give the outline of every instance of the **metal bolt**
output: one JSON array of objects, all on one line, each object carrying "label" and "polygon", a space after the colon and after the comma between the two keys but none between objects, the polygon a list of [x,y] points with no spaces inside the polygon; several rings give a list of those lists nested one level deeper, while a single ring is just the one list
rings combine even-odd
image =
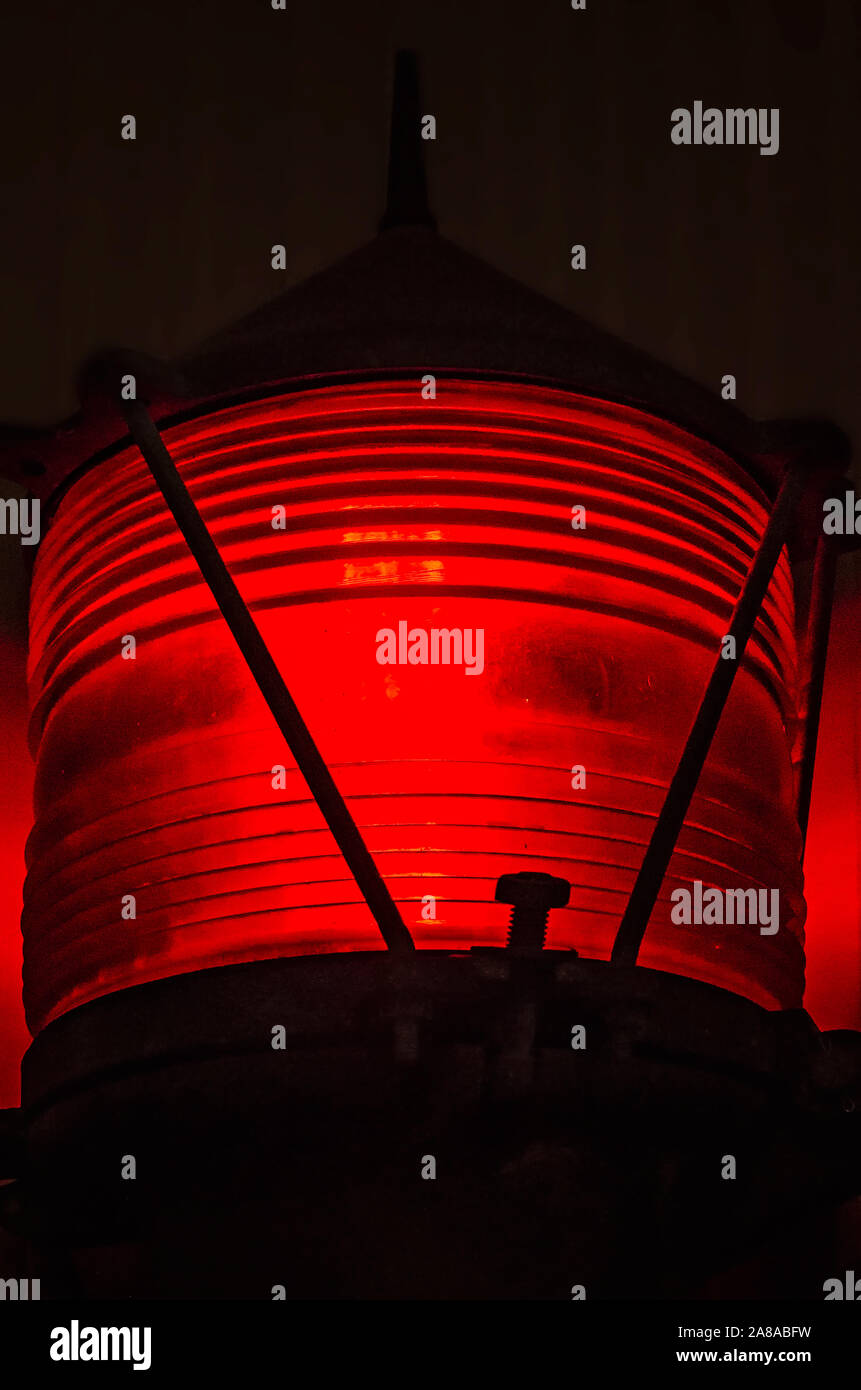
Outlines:
[{"label": "metal bolt", "polygon": [[519,955],[535,955],[543,950],[550,908],[565,906],[570,899],[570,885],[568,881],[542,872],[523,872],[501,875],[496,886],[495,901],[512,904],[510,928],[506,945],[507,949]]}]

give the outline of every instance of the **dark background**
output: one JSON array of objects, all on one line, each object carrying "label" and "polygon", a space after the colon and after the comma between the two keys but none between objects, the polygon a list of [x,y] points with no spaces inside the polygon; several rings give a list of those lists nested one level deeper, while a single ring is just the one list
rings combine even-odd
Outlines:
[{"label": "dark background", "polygon": [[[568,0],[436,0],[432,3],[289,0],[287,12],[273,12],[268,0],[153,0],[140,4],[47,2],[6,23],[2,103],[6,198],[0,271],[8,355],[0,385],[0,419],[50,422],[75,408],[74,373],[85,354],[113,340],[169,357],[372,236],[384,198],[392,54],[398,45],[421,52],[425,109],[438,117],[438,140],[426,146],[433,203],[442,232],[506,271],[716,387],[724,371],[737,374],[740,406],[759,417],[809,408],[856,428],[859,221],[858,138],[861,131],[861,9],[855,0],[588,0],[587,11],[572,12]],[[698,99],[719,106],[780,107],[779,154],[761,157],[757,148],[677,147],[670,143],[670,110]],[[568,246],[585,242],[590,264],[586,274],[570,271]],[[289,268],[281,274],[268,267],[271,243],[287,243]],[[137,117],[137,142],[120,140],[121,116]]]},{"label": "dark background", "polygon": [[[415,47],[421,56],[424,110],[437,116],[437,141],[426,145],[431,198],[441,232],[500,268],[719,391],[723,373],[736,374],[739,406],[755,417],[824,414],[861,438],[858,386],[859,210],[858,141],[861,128],[861,8],[856,0],[593,0],[580,13],[567,0],[350,3],[344,0],[288,0],[287,12],[273,11],[268,0],[157,0],[139,4],[47,2],[6,17],[1,95],[3,165],[0,282],[4,342],[0,421],[48,426],[76,410],[76,369],[93,350],[118,343],[170,358],[373,236],[384,202],[392,59],[396,47]],[[822,1027],[861,1026],[859,879],[858,568],[851,559],[842,566],[809,851],[809,1008]],[[29,765],[25,754],[22,639],[25,589],[22,549],[8,539],[0,545],[4,800],[0,947],[0,1104],[15,1102],[17,1063],[26,1040],[17,1000],[22,842],[29,825]],[[705,105],[780,107],[780,153],[766,158],[756,148],[675,147],[669,139],[671,109]],[[569,269],[571,243],[587,245],[588,270]],[[288,271],[270,270],[270,246],[287,244]],[[136,142],[119,138],[124,114],[137,117]]]}]

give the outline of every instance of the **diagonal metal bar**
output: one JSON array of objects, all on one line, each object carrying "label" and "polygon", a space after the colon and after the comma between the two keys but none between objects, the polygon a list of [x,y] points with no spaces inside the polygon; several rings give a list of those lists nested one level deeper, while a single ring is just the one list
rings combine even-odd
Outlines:
[{"label": "diagonal metal bar", "polygon": [[738,599],[727,633],[735,639],[736,660],[725,659],[718,653],[694,721],[655,825],[612,948],[611,960],[618,965],[635,965],[648,923],[739,666],[752,633],[788,531],[802,487],[805,470],[803,459],[797,458],[787,464],[776,499]]},{"label": "diagonal metal bar", "polygon": [[830,626],[834,595],[838,556],[836,540],[820,532],[815,554],[810,610],[808,615],[805,660],[807,679],[807,697],[796,805],[798,820],[802,835],[802,854],[806,845],[816,753],[826,667]]},{"label": "diagonal metal bar", "polygon": [[246,604],[232,578],[145,405],[138,400],[121,403],[131,436],[142,454],[201,571],[253,677],[317,803],[390,951],[414,951],[414,942],[350,812],[327,767]]}]

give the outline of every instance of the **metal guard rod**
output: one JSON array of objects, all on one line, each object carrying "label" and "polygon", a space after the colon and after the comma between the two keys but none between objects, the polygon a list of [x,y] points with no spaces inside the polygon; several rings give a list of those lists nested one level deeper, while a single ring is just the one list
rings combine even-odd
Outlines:
[{"label": "metal guard rod", "polygon": [[122,401],[122,407],[132,438],[142,454],[280,730],[390,950],[403,952],[415,950],[414,942],[352,816],[317,747],[256,624],[175,465],[157,427],[142,401]]},{"label": "metal guard rod", "polygon": [[825,677],[829,636],[838,558],[836,541],[821,532],[816,546],[810,608],[807,627],[808,635],[806,656],[807,674],[807,701],[797,793],[797,815],[802,835],[802,855],[806,849],[807,836],[817,744]]},{"label": "metal guard rod", "polygon": [[758,616],[788,531],[802,486],[805,469],[803,459],[796,457],[787,466],[766,526],[737,601],[727,634],[735,639],[735,659],[724,659],[719,651],[697,713],[653,831],[613,945],[610,961],[619,965],[635,965],[646,929],[735,677]]}]

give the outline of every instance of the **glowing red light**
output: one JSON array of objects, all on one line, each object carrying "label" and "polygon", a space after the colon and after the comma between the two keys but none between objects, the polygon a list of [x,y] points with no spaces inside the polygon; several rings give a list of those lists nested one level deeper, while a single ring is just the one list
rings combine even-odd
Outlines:
[{"label": "glowing red light", "polygon": [[[537,867],[572,881],[571,907],[554,912],[546,945],[606,959],[655,818],[766,516],[766,498],[728,457],[679,429],[631,409],[538,387],[439,381],[437,401],[423,402],[413,382],[313,389],[225,409],[165,431],[165,439],[363,833],[419,947],[462,949],[503,943],[508,911],[492,899],[499,874]],[[80,477],[63,499],[38,555],[32,599],[32,747],[37,751],[36,824],[29,841],[25,915],[25,1001],[34,1030],[72,1006],[135,983],[227,962],[382,947],[378,931],[139,454],[129,448]],[[787,729],[795,717],[795,658],[791,574],[783,556],[726,711],[641,952],[640,963],[719,984],[771,1006],[801,1002],[803,903]],[[671,925],[669,894],[697,878],[717,887],[779,887],[785,920],[775,937],[740,928],[712,932]],[[412,628],[484,629],[484,671],[470,679],[462,666],[379,665],[376,633],[404,621]],[[586,529],[571,529],[572,506],[586,506]],[[573,766],[586,767],[586,788],[572,789]],[[122,659],[122,638],[135,637],[136,659]],[[121,915],[125,895],[136,899],[135,919]],[[284,530],[272,525],[276,507],[286,508]]]}]

